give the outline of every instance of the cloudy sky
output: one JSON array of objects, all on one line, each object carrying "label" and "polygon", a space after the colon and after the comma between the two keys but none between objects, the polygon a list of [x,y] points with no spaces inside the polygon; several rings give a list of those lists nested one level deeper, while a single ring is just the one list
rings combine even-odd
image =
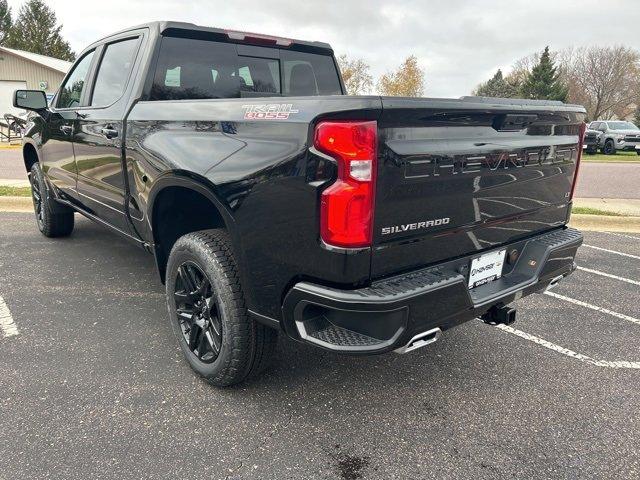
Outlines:
[{"label": "cloudy sky", "polygon": [[[499,68],[507,70],[514,60],[543,49],[548,43],[553,50],[572,46],[622,44],[640,49],[640,0],[397,0],[393,2],[373,0],[245,0],[236,2],[207,0],[178,1],[158,0],[48,0],[63,25],[63,34],[74,50],[79,51],[96,39],[125,27],[154,20],[176,20],[211,26],[279,35],[308,40],[321,40],[331,44],[336,53],[362,58],[368,63],[375,78],[398,65],[408,55],[415,54],[426,73],[426,95],[436,97],[456,97],[469,94],[476,84],[488,78]],[[24,1],[8,0],[15,13]]]}]

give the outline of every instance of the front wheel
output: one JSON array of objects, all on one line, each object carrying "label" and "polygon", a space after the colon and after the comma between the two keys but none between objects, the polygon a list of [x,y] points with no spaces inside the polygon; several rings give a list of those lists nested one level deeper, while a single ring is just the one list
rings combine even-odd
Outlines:
[{"label": "front wheel", "polygon": [[68,207],[58,204],[49,196],[45,179],[39,163],[36,162],[31,168],[30,173],[30,178],[33,204],[37,225],[42,234],[51,238],[68,236],[72,233],[74,226],[74,211]]},{"label": "front wheel", "polygon": [[615,146],[613,140],[607,140],[603,149],[603,153],[607,155],[615,155],[616,151]]},{"label": "front wheel", "polygon": [[249,376],[258,374],[266,367],[275,350],[278,332],[252,320],[248,315],[237,269],[228,234],[221,230],[206,230],[188,234],[179,238],[171,250],[167,267],[166,295],[171,324],[181,349],[192,369],[216,386],[229,386],[240,382]]}]

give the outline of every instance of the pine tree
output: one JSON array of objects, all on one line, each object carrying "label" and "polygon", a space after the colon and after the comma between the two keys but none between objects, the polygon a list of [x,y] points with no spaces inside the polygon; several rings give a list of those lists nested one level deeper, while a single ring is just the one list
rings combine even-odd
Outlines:
[{"label": "pine tree", "polygon": [[11,9],[8,5],[6,0],[0,0],[0,45],[4,45],[12,26]]},{"label": "pine tree", "polygon": [[74,60],[75,56],[68,43],[62,37],[60,33],[62,25],[56,25],[57,21],[54,11],[41,0],[28,0],[21,8],[5,43],[9,47],[70,61]]},{"label": "pine tree", "polygon": [[562,80],[557,68],[554,64],[553,60],[550,58],[549,47],[547,46],[541,55],[538,64],[534,66],[530,73],[526,77],[521,88],[521,94],[523,98],[534,99],[541,99],[566,101],[568,93],[568,88]]},{"label": "pine tree", "polygon": [[476,89],[474,93],[476,96],[490,97],[513,98],[518,96],[518,87],[508,82],[504,77],[502,72],[499,68],[494,76],[486,82],[479,85]]}]

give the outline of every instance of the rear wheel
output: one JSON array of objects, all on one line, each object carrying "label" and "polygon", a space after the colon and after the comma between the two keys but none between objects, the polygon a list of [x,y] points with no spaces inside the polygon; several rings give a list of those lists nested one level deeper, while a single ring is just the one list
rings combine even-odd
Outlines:
[{"label": "rear wheel", "polygon": [[616,151],[615,146],[613,140],[610,139],[605,142],[605,145],[603,149],[603,153],[607,155],[615,155]]},{"label": "rear wheel", "polygon": [[167,267],[166,293],[171,324],[181,349],[192,369],[216,386],[226,386],[238,383],[250,376],[258,374],[267,367],[277,344],[277,332],[252,320],[249,316],[246,307],[235,260],[232,252],[228,235],[223,230],[207,230],[183,235],[172,248]]},{"label": "rear wheel", "polygon": [[74,227],[74,211],[68,207],[58,204],[48,195],[47,187],[41,167],[37,162],[31,167],[30,174],[30,180],[34,210],[38,227],[42,234],[51,238],[58,237],[62,237],[70,235]]}]

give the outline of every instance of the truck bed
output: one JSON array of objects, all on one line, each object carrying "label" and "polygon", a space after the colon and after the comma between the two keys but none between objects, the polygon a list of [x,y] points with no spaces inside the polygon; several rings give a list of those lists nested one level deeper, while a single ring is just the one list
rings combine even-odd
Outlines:
[{"label": "truck bed", "polygon": [[[279,319],[283,292],[299,277],[342,288],[360,288],[376,280],[492,248],[564,225],[570,213],[571,190],[577,162],[579,129],[584,117],[584,108],[560,103],[493,99],[412,99],[371,96],[318,96],[137,102],[127,118],[127,156],[132,174],[146,175],[152,192],[155,179],[170,170],[203,180],[214,191],[235,227],[246,264],[249,305],[259,313]],[[336,166],[312,148],[314,126],[324,119],[376,120],[378,127],[377,179],[372,247],[345,255],[320,246],[319,201],[322,192],[335,181]],[[246,119],[246,111],[285,105],[290,114],[284,119]],[[143,233],[150,223],[143,215],[133,218],[136,230]],[[135,193],[138,206],[153,200],[146,190]]]}]

